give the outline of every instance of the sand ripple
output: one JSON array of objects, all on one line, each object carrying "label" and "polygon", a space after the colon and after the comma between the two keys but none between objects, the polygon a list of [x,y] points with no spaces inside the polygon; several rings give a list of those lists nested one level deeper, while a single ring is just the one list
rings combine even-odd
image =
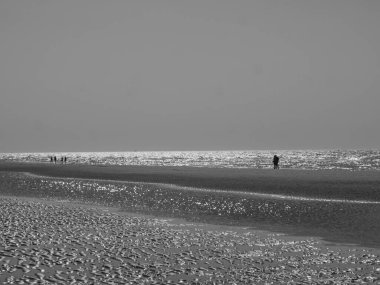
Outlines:
[{"label": "sand ripple", "polygon": [[353,249],[331,250],[320,246],[316,240],[290,240],[275,234],[259,234],[249,231],[219,230],[209,230],[200,225],[172,224],[164,220],[124,215],[97,208],[74,206],[52,202],[35,201],[10,198],[0,198],[0,282],[6,284],[195,284],[335,284],[380,282],[380,257],[364,249]]}]

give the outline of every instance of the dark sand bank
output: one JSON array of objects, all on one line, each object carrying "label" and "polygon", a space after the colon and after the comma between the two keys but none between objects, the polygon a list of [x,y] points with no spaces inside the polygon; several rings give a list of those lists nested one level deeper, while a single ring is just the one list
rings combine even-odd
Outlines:
[{"label": "dark sand bank", "polygon": [[29,172],[34,174],[47,176],[127,181],[141,182],[164,183],[193,187],[217,189],[232,191],[241,191],[314,197],[325,198],[369,200],[374,201],[380,201],[380,171],[357,171],[335,170],[320,170],[316,171],[283,169],[276,171],[269,169],[246,169],[212,168],[174,167],[123,166],[72,165],[23,163],[0,162],[0,171],[6,171]]}]

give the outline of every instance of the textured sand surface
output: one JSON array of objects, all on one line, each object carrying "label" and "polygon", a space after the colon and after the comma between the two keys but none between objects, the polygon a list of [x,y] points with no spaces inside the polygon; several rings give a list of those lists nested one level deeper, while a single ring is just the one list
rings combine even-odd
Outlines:
[{"label": "textured sand surface", "polygon": [[380,259],[378,250],[349,247],[328,247],[317,240],[294,238],[240,228],[209,226],[202,224],[171,223],[165,220],[149,217],[129,215],[115,212],[111,209],[63,203],[52,200],[45,200],[1,197],[0,202],[0,283],[5,284],[167,284],[171,282],[177,284],[342,284],[351,283],[380,283]]}]

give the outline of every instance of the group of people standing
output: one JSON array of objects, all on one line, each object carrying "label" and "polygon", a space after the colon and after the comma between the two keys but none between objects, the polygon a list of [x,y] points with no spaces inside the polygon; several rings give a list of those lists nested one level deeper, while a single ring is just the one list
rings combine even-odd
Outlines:
[{"label": "group of people standing", "polygon": [[[57,157],[55,156],[50,156],[50,162],[56,164],[57,162]],[[62,156],[60,159],[61,164],[64,164],[62,163],[66,164],[67,162],[67,158],[66,156]]]}]

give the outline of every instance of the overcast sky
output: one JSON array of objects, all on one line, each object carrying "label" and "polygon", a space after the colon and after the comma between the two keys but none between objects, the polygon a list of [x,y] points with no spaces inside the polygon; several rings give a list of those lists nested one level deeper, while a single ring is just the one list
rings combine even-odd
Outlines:
[{"label": "overcast sky", "polygon": [[245,0],[158,0],[112,1],[82,0],[62,1],[0,0],[0,152],[61,151],[195,150],[350,148],[380,148],[380,0]]}]

